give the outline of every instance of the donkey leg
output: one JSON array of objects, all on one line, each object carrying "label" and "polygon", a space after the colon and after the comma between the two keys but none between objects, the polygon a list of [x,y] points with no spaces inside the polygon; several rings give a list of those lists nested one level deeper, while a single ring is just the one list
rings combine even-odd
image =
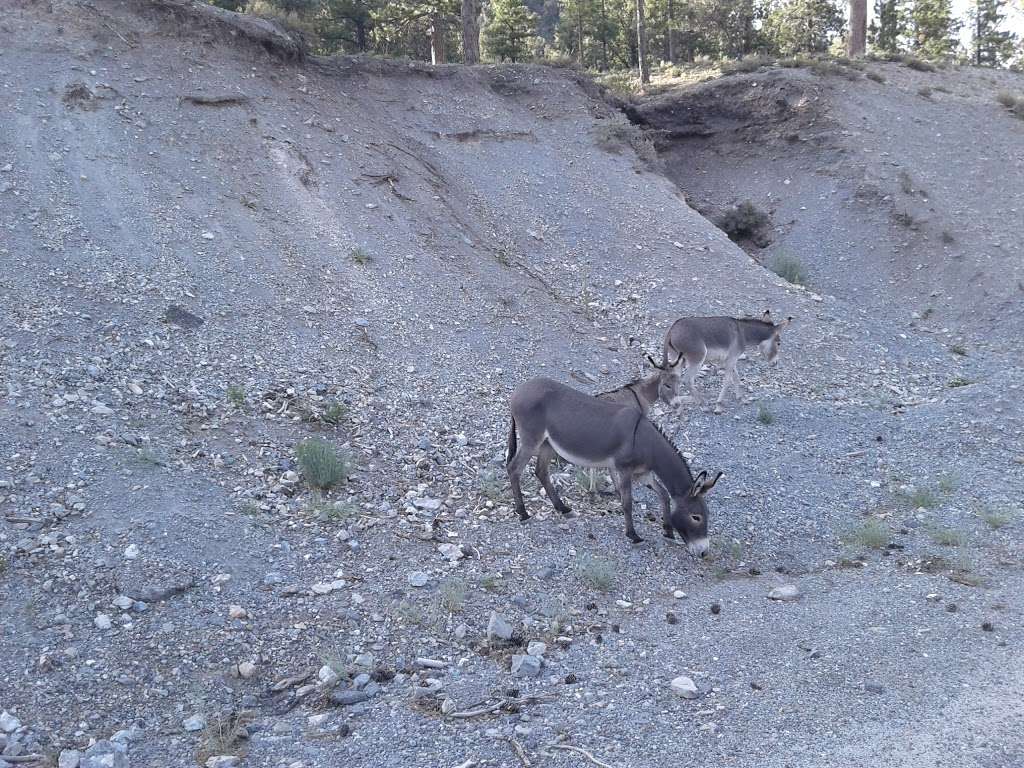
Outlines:
[{"label": "donkey leg", "polygon": [[556,510],[564,515],[571,515],[571,509],[564,503],[549,476],[550,463],[556,455],[549,442],[545,441],[541,446],[538,452],[535,468],[535,474],[542,485],[549,499]]},{"label": "donkey leg", "polygon": [[695,405],[699,406],[703,404],[703,399],[696,385],[696,380],[700,373],[701,367],[701,363],[696,361],[693,362],[687,361],[685,379],[691,396]]},{"label": "donkey leg", "polygon": [[515,454],[511,456],[506,466],[514,498],[516,511],[521,521],[526,521],[530,517],[526,510],[521,488],[521,474],[537,449],[528,450],[526,445],[520,445]]},{"label": "donkey leg", "polygon": [[674,530],[670,522],[671,506],[671,502],[670,497],[666,489],[656,480],[650,477],[650,485],[659,497],[662,507],[662,513],[663,535],[669,539],[674,539]]},{"label": "donkey leg", "polygon": [[743,397],[736,363],[735,360],[729,370],[731,377],[735,395],[738,401],[742,401]]},{"label": "donkey leg", "polygon": [[635,530],[632,509],[632,478],[630,472],[616,472],[616,479],[622,504],[627,538],[635,544],[643,541],[638,535]]}]

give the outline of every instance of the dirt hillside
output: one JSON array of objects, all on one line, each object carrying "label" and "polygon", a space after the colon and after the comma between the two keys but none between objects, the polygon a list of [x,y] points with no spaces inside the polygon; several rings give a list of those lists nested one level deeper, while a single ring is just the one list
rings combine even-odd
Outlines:
[{"label": "dirt hillside", "polygon": [[[1024,454],[1021,358],[1012,356],[1013,317],[967,313],[955,266],[947,275],[949,334],[914,320],[922,284],[810,260],[809,290],[781,281],[691,207],[761,196],[727,192],[726,168],[754,161],[739,150],[742,114],[722,148],[705,136],[688,171],[683,145],[656,158],[642,135],[577,74],[543,67],[428,67],[401,61],[298,58],[286,40],[267,43],[176,2],[15,2],[0,20],[0,680],[0,753],[56,765],[227,766],[236,754],[245,766],[582,766],[586,752],[612,766],[810,767],[838,761],[883,766],[1018,766],[1024,749],[1021,507]],[[761,313],[793,316],[778,367],[743,361],[744,397],[719,416],[691,404],[652,413],[695,467],[727,472],[709,499],[713,558],[700,564],[661,537],[653,499],[638,491],[640,547],[626,542],[617,498],[567,465],[556,476],[578,516],[562,520],[527,477],[529,524],[516,522],[503,469],[508,395],[521,380],[542,373],[595,393],[633,379],[678,315]],[[834,162],[840,111],[857,108],[838,85],[798,73],[775,78],[779,92],[834,88],[827,142],[798,142],[787,162],[815,167]],[[315,437],[350,455],[350,477],[327,492],[313,492],[295,447]],[[1013,307],[1008,264],[1019,257],[1019,229],[1001,234],[1000,269],[965,254],[995,301]],[[829,214],[852,228],[859,209],[826,196],[819,214],[775,235],[813,240]],[[948,207],[959,179],[936,164],[927,191]],[[810,185],[793,200],[779,191],[776,224],[820,192]],[[839,255],[861,259],[873,231],[859,224]],[[1020,135],[1006,130],[1001,148],[1020,150]],[[771,161],[763,157],[749,178],[768,178]],[[1005,216],[1021,204],[994,196]],[[955,227],[957,244],[980,223]],[[963,334],[966,356],[949,350]]]}]

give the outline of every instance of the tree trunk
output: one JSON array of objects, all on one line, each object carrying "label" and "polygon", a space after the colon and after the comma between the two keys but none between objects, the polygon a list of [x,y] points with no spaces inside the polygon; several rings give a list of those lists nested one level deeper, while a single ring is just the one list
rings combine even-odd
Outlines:
[{"label": "tree trunk", "polygon": [[674,0],[668,0],[667,7],[668,18],[667,31],[667,58],[670,63],[675,63],[676,59],[675,46],[675,11]]},{"label": "tree trunk", "polygon": [[866,50],[867,0],[850,0],[849,4],[850,18],[850,28],[848,42],[848,54],[851,58],[864,56]]},{"label": "tree trunk", "polygon": [[584,54],[584,36],[582,12],[582,4],[581,0],[577,0],[576,6],[577,14],[578,55],[578,62],[581,67],[583,66]]},{"label": "tree trunk", "polygon": [[464,63],[470,65],[480,63],[480,48],[479,9],[478,0],[462,0],[461,6],[462,35]]},{"label": "tree trunk", "polygon": [[601,32],[602,54],[602,71],[608,71],[608,66],[607,21],[607,15],[606,0],[601,0]]},{"label": "tree trunk", "polygon": [[432,24],[430,29],[431,43],[431,59],[433,65],[446,64],[445,37],[444,20],[440,15],[436,15],[432,20]]},{"label": "tree trunk", "polygon": [[641,84],[646,84],[650,83],[650,76],[649,65],[647,59],[647,48],[644,0],[636,0],[637,30],[637,54],[638,66]]}]

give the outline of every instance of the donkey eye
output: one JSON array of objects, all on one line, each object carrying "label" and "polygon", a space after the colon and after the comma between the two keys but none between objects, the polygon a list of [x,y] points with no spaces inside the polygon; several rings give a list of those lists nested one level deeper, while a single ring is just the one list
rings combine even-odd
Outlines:
[{"label": "donkey eye", "polygon": [[691,519],[694,523],[699,524],[700,524],[702,520],[702,516],[697,514],[693,514],[695,515],[691,515]]}]

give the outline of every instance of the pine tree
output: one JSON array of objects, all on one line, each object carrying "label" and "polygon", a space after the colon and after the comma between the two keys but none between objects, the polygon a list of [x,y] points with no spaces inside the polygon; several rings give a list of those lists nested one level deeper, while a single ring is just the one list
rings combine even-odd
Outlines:
[{"label": "pine tree", "polygon": [[870,41],[873,48],[878,51],[891,54],[899,53],[901,40],[907,31],[906,18],[906,10],[903,4],[903,0],[875,0],[874,9],[874,19],[870,28]]},{"label": "pine tree", "polygon": [[1015,53],[1017,38],[1016,33],[998,29],[1006,19],[1005,11],[1006,0],[977,0],[969,15],[972,28],[972,44],[975,65],[994,67],[1004,65],[1013,59]]},{"label": "pine tree", "polygon": [[803,52],[823,52],[827,51],[832,38],[844,29],[845,22],[842,10],[833,0],[787,0],[772,10],[765,23],[765,30],[780,53],[789,54]]},{"label": "pine tree", "polygon": [[958,33],[962,23],[953,16],[952,0],[915,0],[909,15],[913,50],[926,58],[947,58],[953,55],[959,46]]},{"label": "pine tree", "polygon": [[519,62],[529,58],[531,39],[536,35],[537,17],[523,4],[522,0],[492,0],[487,21],[483,29],[483,41],[486,54],[491,60]]}]

